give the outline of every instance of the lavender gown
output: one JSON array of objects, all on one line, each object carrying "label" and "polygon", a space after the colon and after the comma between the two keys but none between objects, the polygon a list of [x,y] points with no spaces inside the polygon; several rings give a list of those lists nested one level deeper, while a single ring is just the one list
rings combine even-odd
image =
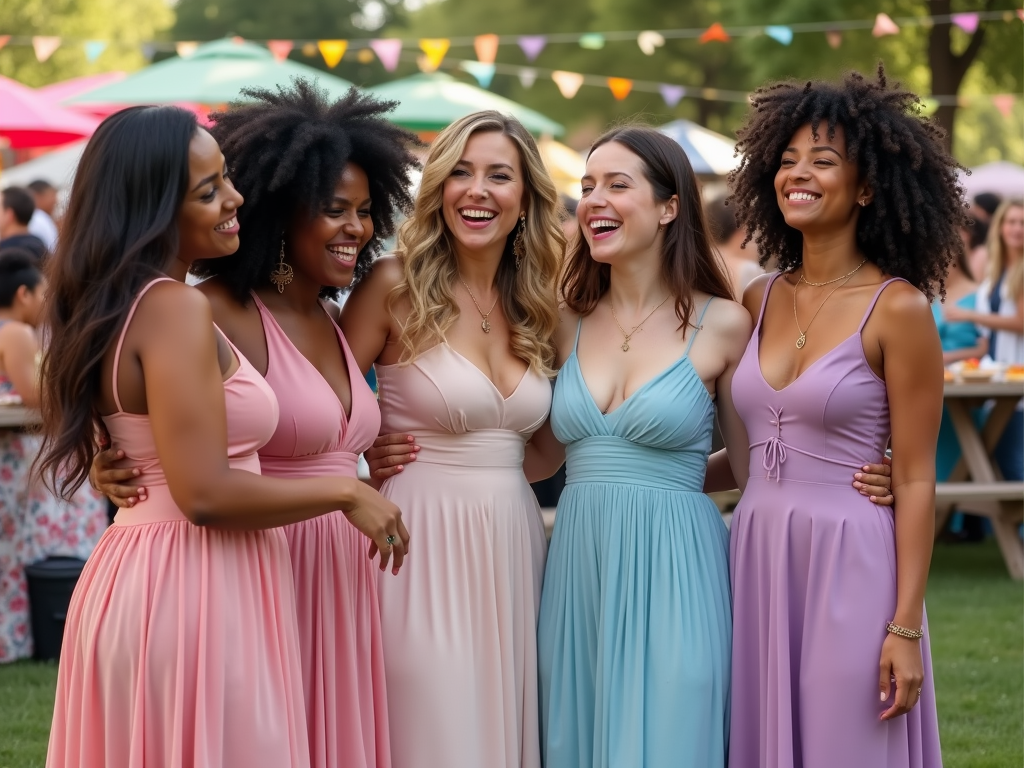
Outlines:
[{"label": "lavender gown", "polygon": [[758,323],[734,378],[733,397],[751,442],[749,480],[733,519],[731,533],[731,570],[734,605],[732,717],[729,762],[731,768],[938,768],[941,760],[927,629],[922,645],[925,676],[920,703],[907,715],[881,723],[878,716],[893,703],[878,701],[878,665],[886,624],[894,615],[897,595],[894,520],[892,509],[873,504],[851,486],[850,477],[868,457],[881,459],[891,432],[885,384],[871,371],[863,352],[861,331],[887,281],[879,288],[856,332],[823,356],[790,385],[776,392],[762,377],[759,359],[759,340],[764,307],[776,275],[766,289]]}]

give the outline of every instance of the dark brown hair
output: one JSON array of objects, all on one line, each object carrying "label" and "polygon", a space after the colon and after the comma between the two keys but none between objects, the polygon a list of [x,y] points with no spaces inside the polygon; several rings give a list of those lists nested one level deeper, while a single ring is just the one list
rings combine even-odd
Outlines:
[{"label": "dark brown hair", "polygon": [[[672,139],[656,130],[643,126],[627,126],[611,130],[597,140],[587,156],[604,144],[614,142],[621,144],[642,159],[645,176],[652,186],[655,200],[666,201],[676,194],[679,199],[679,214],[664,229],[662,264],[663,277],[675,298],[676,314],[682,327],[688,325],[694,309],[692,292],[697,290],[722,298],[732,298],[730,285],[712,245],[695,175],[683,149]],[[566,264],[561,283],[562,298],[571,310],[581,315],[590,314],[610,286],[610,266],[593,260],[586,239],[581,236],[576,238],[566,257]]]}]

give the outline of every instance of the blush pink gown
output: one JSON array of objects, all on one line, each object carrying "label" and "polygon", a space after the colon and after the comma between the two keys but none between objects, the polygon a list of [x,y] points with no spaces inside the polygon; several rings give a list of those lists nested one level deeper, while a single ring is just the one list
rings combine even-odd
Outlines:
[{"label": "blush pink gown", "polygon": [[[391,765],[381,625],[377,597],[376,564],[367,557],[369,540],[352,526],[341,511],[285,527],[294,576],[311,765],[315,768],[387,768]],[[264,475],[301,479],[328,475],[356,477],[358,456],[372,444],[380,429],[380,414],[375,396],[360,373],[340,329],[336,329],[352,390],[351,415],[347,415],[331,386],[288,338],[269,311],[253,293],[265,331],[268,361],[265,379],[277,396],[281,412],[276,432],[258,453]]]},{"label": "blush pink gown", "polygon": [[547,543],[539,508],[523,472],[524,444],[546,419],[551,400],[551,382],[530,370],[507,399],[477,367],[445,343],[425,351],[410,365],[377,366],[384,433],[413,434],[421,448],[418,459],[385,483],[382,492],[400,507],[413,539],[410,557],[397,579],[385,574],[379,580],[393,758],[395,768],[540,768],[536,623]]},{"label": "blush pink gown", "polygon": [[[142,472],[139,482],[149,490],[148,499],[127,510],[121,510],[87,562],[71,600],[65,630],[47,762],[47,768],[304,768],[309,766],[294,595],[287,544],[283,530],[232,531],[196,526],[188,521],[173,501],[160,465],[148,416],[122,411],[115,381],[114,394],[119,410],[103,419],[113,441]],[[238,351],[239,367],[224,383],[230,465],[259,474],[257,451],[269,438],[277,425],[278,404],[270,388]],[[143,288],[125,323],[127,330],[139,300],[157,280]],[[124,336],[123,330],[114,360],[116,373]]]}]

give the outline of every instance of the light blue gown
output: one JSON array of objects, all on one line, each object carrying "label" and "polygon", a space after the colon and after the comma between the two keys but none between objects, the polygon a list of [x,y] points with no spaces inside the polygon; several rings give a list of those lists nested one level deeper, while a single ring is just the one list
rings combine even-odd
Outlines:
[{"label": "light blue gown", "polygon": [[614,411],[602,415],[585,384],[574,349],[557,378],[551,414],[553,432],[567,447],[567,483],[559,501],[541,601],[538,650],[541,684],[542,749],[545,768],[718,768],[724,766],[728,732],[731,613],[728,561],[728,532],[714,503],[701,492],[712,438],[714,403],[687,356],[697,331],[693,332],[685,355],[640,388]]}]

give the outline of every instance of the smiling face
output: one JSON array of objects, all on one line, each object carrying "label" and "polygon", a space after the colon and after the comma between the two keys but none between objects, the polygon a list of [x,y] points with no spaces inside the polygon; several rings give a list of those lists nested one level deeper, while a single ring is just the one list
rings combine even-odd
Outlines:
[{"label": "smiling face", "polygon": [[367,175],[360,166],[350,163],[344,169],[336,185],[332,199],[318,214],[310,218],[305,208],[296,213],[285,236],[286,257],[297,273],[322,286],[345,287],[351,284],[358,256],[373,236],[374,226],[370,215],[371,203]]},{"label": "smiling face", "polygon": [[442,197],[442,215],[460,250],[467,253],[503,252],[507,238],[517,224],[521,214],[525,213],[525,186],[520,155],[516,145],[510,138],[497,131],[481,131],[472,135],[467,142],[462,156],[443,186]]},{"label": "smiling face", "polygon": [[659,250],[662,237],[660,227],[672,221],[678,213],[678,198],[674,195],[667,201],[656,200],[652,184],[646,179],[644,161],[624,145],[613,140],[594,149],[587,160],[586,173],[581,182],[582,196],[576,211],[580,229],[589,246],[592,258],[602,263],[611,263],[654,248]]},{"label": "smiling face", "polygon": [[842,126],[837,126],[834,137],[829,140],[825,126],[819,126],[819,135],[815,138],[809,124],[798,129],[783,152],[775,179],[775,187],[778,204],[788,225],[803,232],[842,226],[856,220],[861,201],[870,202],[872,194],[860,180],[858,166],[847,159],[845,135]]},{"label": "smiling face", "polygon": [[236,213],[243,200],[228,178],[224,158],[216,141],[208,132],[200,128],[196,132],[189,146],[189,179],[186,194],[178,215],[180,246],[179,259],[187,263],[200,259],[217,258],[234,253],[239,247],[239,230]]},{"label": "smiling face", "polygon": [[1024,248],[1024,206],[1012,205],[1006,209],[1000,228],[1000,235],[1007,251],[1019,255]]}]

